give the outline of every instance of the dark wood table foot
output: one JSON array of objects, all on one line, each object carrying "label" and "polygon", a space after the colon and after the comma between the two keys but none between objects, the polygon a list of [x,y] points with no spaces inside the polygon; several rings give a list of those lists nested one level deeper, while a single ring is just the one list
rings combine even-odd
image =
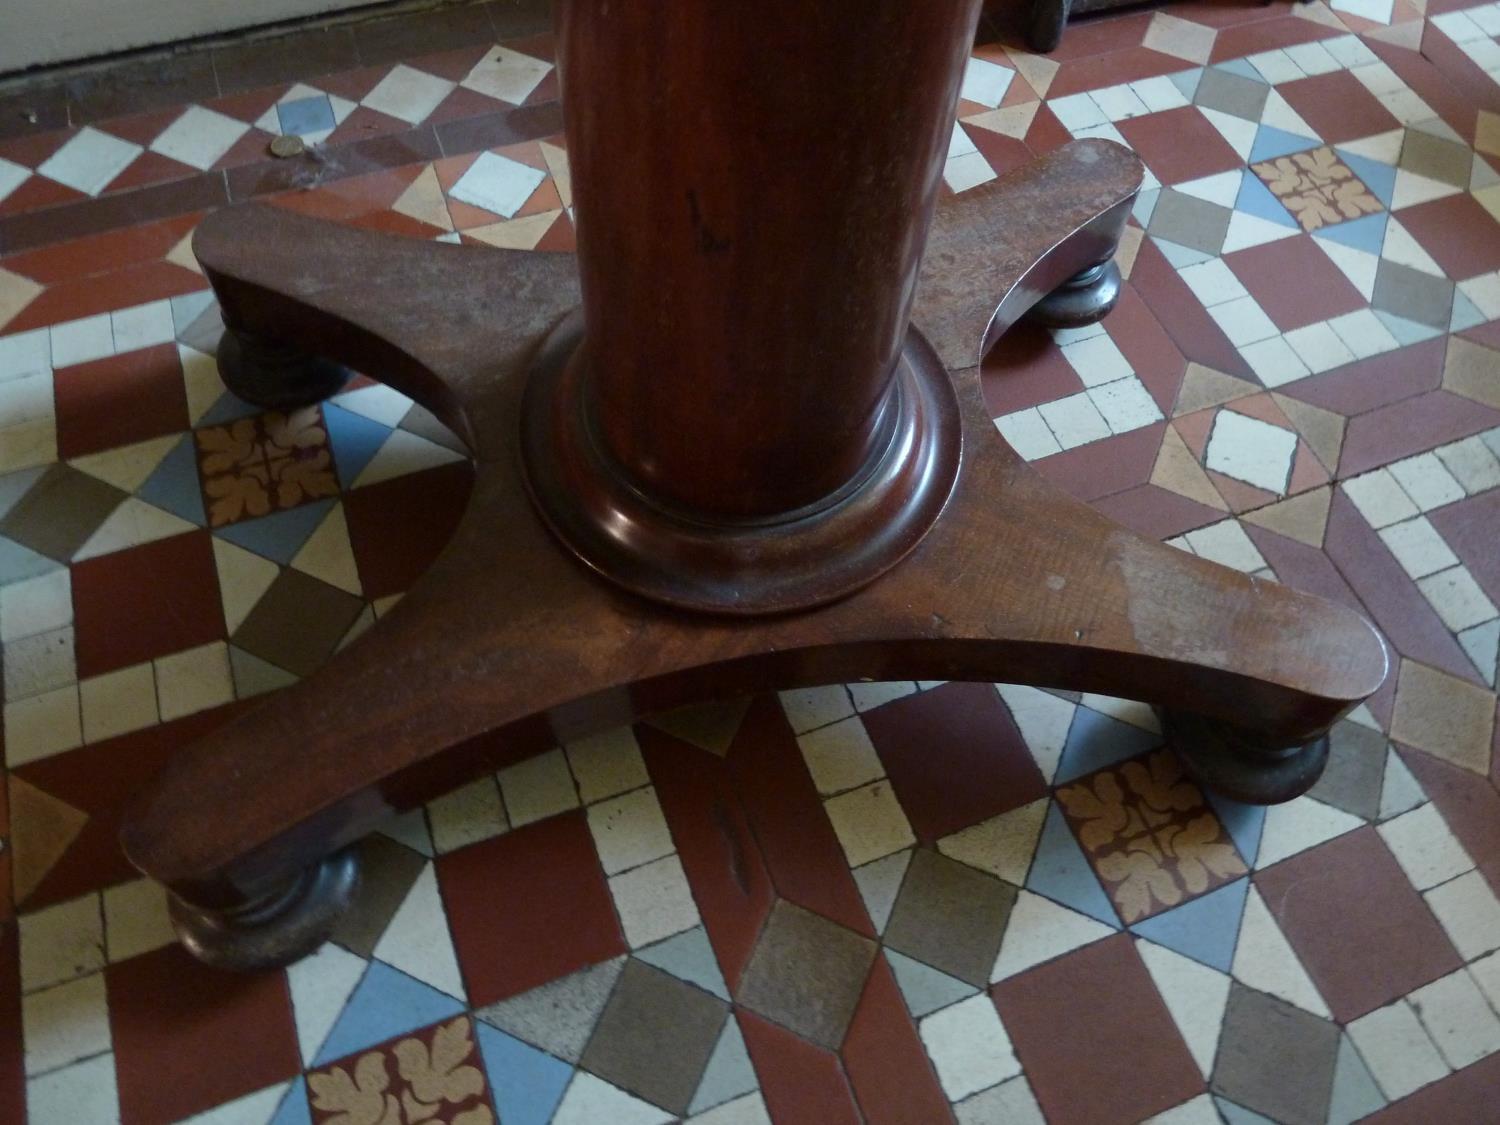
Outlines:
[{"label": "dark wood table foot", "polygon": [[1098,322],[1113,309],[1121,293],[1122,280],[1118,264],[1112,260],[1091,267],[1070,279],[1038,302],[1027,318],[1048,328],[1061,329],[1079,328]]},{"label": "dark wood table foot", "polygon": [[217,352],[219,373],[227,388],[244,401],[267,409],[286,410],[312,405],[337,393],[352,377],[350,370],[342,365],[308,352],[299,344],[261,336],[229,326],[221,339]]}]

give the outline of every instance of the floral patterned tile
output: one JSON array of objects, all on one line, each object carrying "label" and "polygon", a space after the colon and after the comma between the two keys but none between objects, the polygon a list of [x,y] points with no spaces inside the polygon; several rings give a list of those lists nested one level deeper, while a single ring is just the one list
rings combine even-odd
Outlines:
[{"label": "floral patterned tile", "polygon": [[1308,232],[1380,212],[1385,209],[1372,192],[1338,156],[1329,145],[1251,165],[1252,169]]},{"label": "floral patterned tile", "polygon": [[496,1119],[490,1103],[488,1086],[474,1037],[473,1020],[465,1016],[408,1035],[308,1073],[309,1102],[316,1125],[494,1125]]},{"label": "floral patterned tile", "polygon": [[216,528],[298,507],[339,493],[339,485],[321,407],[311,406],[287,413],[271,412],[217,426],[204,427],[195,432],[203,492],[210,525]]}]

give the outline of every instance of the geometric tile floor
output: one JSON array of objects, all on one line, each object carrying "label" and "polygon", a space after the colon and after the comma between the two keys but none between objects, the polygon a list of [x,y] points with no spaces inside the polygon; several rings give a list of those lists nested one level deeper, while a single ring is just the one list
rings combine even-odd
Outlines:
[{"label": "geometric tile floor", "polygon": [[[326,175],[266,192],[280,206],[397,233],[549,252],[571,248],[570,192],[547,37],[474,42],[351,70],[290,75],[245,91],[0,138],[0,591],[4,710],[0,827],[0,1119],[39,1122],[392,1123],[767,1122],[1468,1122],[1500,1119],[1500,751],[1495,690],[1500,617],[1500,5],[1371,0],[1285,5],[1186,3],[1077,23],[1050,58],[1026,54],[1000,24],[970,65],[946,177],[966,189],[1074,136],[1107,136],[1135,147],[1152,173],[1122,255],[1128,278],[1118,311],[1093,330],[1009,335],[982,375],[996,426],[1039,470],[1116,519],[1209,558],[1361,607],[1388,637],[1397,664],[1387,687],[1336,729],[1330,771],[1308,797],[1265,811],[1206,796],[1180,773],[1147,709],[1125,701],[993,684],[861,683],[741,700],[657,719],[518,762],[393,824],[364,844],[367,885],[333,943],[288,971],[236,978],[202,968],[172,946],[159,891],[134,876],[113,842],[123,803],[176,749],[315,668],[395,604],[451,533],[472,479],[461,445],[422,408],[367,378],[316,409],[263,414],[225,392],[211,357],[221,324],[184,241],[209,203],[151,193],[251,170],[269,134],[294,131],[321,145]],[[440,145],[354,153],[397,130],[433,129]]]}]

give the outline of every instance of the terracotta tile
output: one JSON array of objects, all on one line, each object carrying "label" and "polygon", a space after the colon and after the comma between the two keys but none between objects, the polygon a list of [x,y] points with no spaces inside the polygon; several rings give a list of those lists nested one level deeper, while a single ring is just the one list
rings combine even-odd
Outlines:
[{"label": "terracotta tile", "polygon": [[1103,515],[1143,535],[1162,540],[1174,537],[1194,528],[1201,527],[1223,518],[1223,512],[1152,484],[1146,484],[1133,489],[1111,495],[1095,501],[1092,506]]},{"label": "terracotta tile", "polygon": [[405,591],[430,565],[451,536],[465,508],[474,475],[468,463],[453,463],[361,488],[347,494],[344,503],[350,538],[366,597],[373,599]]},{"label": "terracotta tile", "polygon": [[428,122],[434,126],[451,121],[461,120],[504,111],[509,107],[506,103],[461,86],[454,89],[428,118]]},{"label": "terracotta tile", "polygon": [[1330,509],[1324,549],[1398,654],[1445,669],[1457,675],[1473,675],[1469,660],[1417,588],[1343,493],[1336,490]]},{"label": "terracotta tile", "polygon": [[1400,222],[1451,278],[1467,278],[1493,270],[1500,259],[1500,223],[1470,194],[1461,194],[1401,209]]},{"label": "terracotta tile", "polygon": [[1083,91],[1142,80],[1181,71],[1185,65],[1182,59],[1139,45],[1129,45],[1100,56],[1063,62],[1047,92],[1049,98],[1057,98]]},{"label": "terracotta tile", "polygon": [[58,370],[54,375],[59,457],[73,458],[182,431],[190,424],[180,361],[174,344],[164,344]]},{"label": "terracotta tile", "polygon": [[1033,157],[1031,150],[1020,140],[978,127],[965,129],[996,175],[1004,175],[1028,163]]},{"label": "terracotta tile", "polygon": [[901,1125],[912,1122],[936,1123],[952,1121],[952,1115],[885,958],[876,958],[841,1052],[848,1078],[869,1125]]},{"label": "terracotta tile", "polygon": [[1244,162],[1203,115],[1195,107],[1181,107],[1167,111],[1129,119],[1118,123],[1119,131],[1164,184],[1180,183],[1244,166]]},{"label": "terracotta tile", "polygon": [[1496,893],[1500,895],[1500,794],[1486,778],[1429,754],[1406,749],[1401,756],[1416,778]]},{"label": "terracotta tile", "polygon": [[[434,1122],[493,1121],[492,1102],[484,1062],[475,1039],[475,1024],[467,1015],[415,1031],[307,1073],[308,1097],[314,1123],[344,1123],[361,1111],[369,1091],[377,1088],[386,1096],[385,1106],[402,1105],[411,1119]],[[294,1085],[289,1097],[303,1096]]]},{"label": "terracotta tile", "polygon": [[[1463,961],[1374,828],[1365,827],[1308,850],[1258,873],[1254,879],[1273,915],[1337,1020],[1346,1023],[1462,966]],[[1358,942],[1348,940],[1351,932],[1362,935]]]},{"label": "terracotta tile", "polygon": [[224,622],[209,533],[195,531],[78,563],[72,569],[77,662],[80,679],[224,638]]},{"label": "terracotta tile", "polygon": [[1164,415],[1169,415],[1180,391],[1188,363],[1166,330],[1134,287],[1128,281],[1123,288],[1119,302],[1108,319],[1108,332]]},{"label": "terracotta tile", "polygon": [[986,404],[993,418],[1058,399],[1082,390],[1082,383],[1046,330],[1030,323],[1023,323],[1005,335],[1005,346],[992,349],[981,368],[981,382]]},{"label": "terracotta tile", "polygon": [[43,249],[11,255],[6,261],[5,268],[47,285],[63,284],[81,278],[163,258],[196,225],[200,215],[185,215],[102,234],[81,238]]},{"label": "terracotta tile", "polygon": [[1143,40],[1150,23],[1150,15],[1138,12],[1106,13],[1093,19],[1081,21],[1072,27],[1049,58],[1060,63],[1102,55],[1140,44]]},{"label": "terracotta tile", "polygon": [[[626,951],[613,905],[583,813],[573,811],[439,857],[436,868],[470,1002],[478,1007],[517,994]],[[524,901],[526,910],[514,909]]]},{"label": "terracotta tile", "polygon": [[[1478,109],[1483,103],[1455,85],[1439,66],[1416,51],[1405,50],[1369,36],[1366,41],[1371,50],[1397,74],[1447,124],[1464,137],[1473,137]],[[1438,37],[1434,35],[1434,46]]]},{"label": "terracotta tile", "polygon": [[[179,1119],[293,1076],[300,1069],[291,1006],[284,975],[278,972],[229,976],[205,966],[175,945],[108,967],[105,974],[123,1125]],[[226,1058],[235,1059],[232,1068],[221,1064]]]},{"label": "terracotta tile", "polygon": [[736,1013],[752,1061],[761,1083],[761,1091],[773,1120],[821,1122],[830,1125],[859,1125],[862,1119],[838,1057],[741,1008]]},{"label": "terracotta tile", "polygon": [[887,771],[900,803],[919,839],[926,844],[1044,796],[1048,787],[1025,743],[993,686],[986,683],[951,683],[930,691],[911,695],[864,714],[863,723]]},{"label": "terracotta tile", "polygon": [[1399,128],[1401,123],[1349,72],[1343,70],[1281,84],[1275,88],[1324,141],[1336,144],[1367,137]]},{"label": "terracotta tile", "polygon": [[331,147],[341,148],[347,145],[402,133],[413,128],[408,122],[362,105],[352,110],[328,137],[327,144]]},{"label": "terracotta tile", "polygon": [[1342,604],[1361,613],[1365,612],[1364,606],[1336,567],[1322,551],[1247,521],[1245,525],[1246,532],[1283,584]]},{"label": "terracotta tile", "polygon": [[1149,480],[1157,457],[1166,423],[1162,422],[1084,445],[1048,457],[1035,464],[1042,474],[1077,498],[1089,501],[1145,483]]},{"label": "terracotta tile", "polygon": [[[1057,1125],[1095,1125],[1102,1121],[1137,1121],[1184,1102],[1203,1089],[1203,1080],[1129,936],[1122,934],[1100,941],[1004,981],[992,989],[997,1008],[1047,1119]],[[1119,1018],[1101,1018],[1101,999],[1107,997],[1108,1009]]]},{"label": "terracotta tile", "polygon": [[1496,527],[1500,527],[1500,490],[1492,490],[1438,509],[1429,515],[1432,524],[1449,546],[1466,565],[1477,582],[1493,600],[1500,600],[1500,558],[1494,548]]},{"label": "terracotta tile", "polygon": [[1367,1125],[1426,1125],[1441,1121],[1479,1121],[1494,1109],[1494,1090],[1500,1087],[1500,1054],[1495,1054],[1424,1088],[1364,1119]]},{"label": "terracotta tile", "polygon": [[1399,402],[1438,388],[1442,381],[1446,341],[1439,338],[1367,358],[1334,370],[1297,381],[1283,391],[1288,396],[1350,417]]},{"label": "terracotta tile", "polygon": [[1310,20],[1290,16],[1239,25],[1222,30],[1217,38],[1209,61],[1214,63],[1307,42],[1329,38],[1338,34],[1336,30]]},{"label": "terracotta tile", "polygon": [[1029,148],[1038,155],[1044,155],[1068,143],[1073,139],[1070,132],[1064,127],[1053,112],[1044,103],[1036,114],[1025,136],[1025,140]]},{"label": "terracotta tile", "polygon": [[1280,330],[1288,331],[1364,308],[1366,304],[1362,296],[1309,237],[1304,235],[1274,242],[1229,254],[1223,259]]},{"label": "terracotta tile", "polygon": [[17,134],[0,139],[0,157],[31,169],[38,167],[76,135],[81,129],[58,126],[47,130]]},{"label": "terracotta tile", "polygon": [[1339,477],[1349,477],[1500,425],[1500,412],[1444,390],[1435,390],[1350,419],[1339,467]]},{"label": "terracotta tile", "polygon": [[1149,238],[1141,245],[1131,277],[1131,285],[1140,295],[1186,359],[1235,378],[1254,380],[1254,376],[1245,362],[1185,283]]},{"label": "terracotta tile", "polygon": [[[62,204],[89,199],[82,192],[39,176],[32,176],[0,201],[0,217],[21,215],[25,213],[54,207]],[[0,230],[5,230],[4,226],[0,224]]]},{"label": "terracotta tile", "polygon": [[202,290],[205,281],[199,273],[167,261],[156,261],[137,264],[114,272],[98,274],[50,286],[5,326],[7,330],[17,332]]},{"label": "terracotta tile", "polygon": [[562,131],[560,101],[532,104],[500,113],[450,122],[438,126],[437,134],[443,154],[450,155],[478,151],[551,136]]},{"label": "terracotta tile", "polygon": [[359,62],[352,29],[346,26],[305,28],[288,35],[265,39],[253,39],[230,43],[214,51],[214,65],[223,93],[297,81],[306,81],[322,74],[356,67]]},{"label": "terracotta tile", "polygon": [[731,774],[778,895],[859,933],[875,936],[843,851],[835,835],[779,703],[770,696],[757,698],[751,705],[727,757]]}]

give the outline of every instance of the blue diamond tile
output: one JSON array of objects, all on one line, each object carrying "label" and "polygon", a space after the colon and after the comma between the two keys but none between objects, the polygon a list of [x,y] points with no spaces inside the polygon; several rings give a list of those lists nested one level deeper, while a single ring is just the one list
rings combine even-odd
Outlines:
[{"label": "blue diamond tile", "polygon": [[216,536],[286,566],[317,528],[336,501],[332,497],[287,510],[223,527],[213,531]]},{"label": "blue diamond tile", "polygon": [[1405,318],[1382,309],[1375,309],[1375,314],[1396,339],[1400,345],[1405,346],[1422,342],[1443,334],[1440,329]]},{"label": "blue diamond tile", "polygon": [[980,989],[892,949],[886,949],[885,953],[900,991],[913,1018],[917,1019],[977,993]]},{"label": "blue diamond tile", "polygon": [[738,1024],[734,1018],[726,1020],[724,1028],[707,1064],[688,1111],[695,1115],[757,1089],[759,1083]]},{"label": "blue diamond tile", "polygon": [[1323,227],[1314,236],[1380,256],[1385,240],[1388,216],[1385,212]]},{"label": "blue diamond tile", "polygon": [[371,961],[369,968],[337,1019],[313,1065],[321,1066],[376,1044],[463,1013],[463,1006],[453,998],[379,961]]},{"label": "blue diamond tile", "polygon": [[328,96],[323,93],[278,104],[277,113],[283,135],[304,135],[333,129],[336,124],[334,113]]},{"label": "blue diamond tile", "polygon": [[1140,936],[1223,972],[1230,972],[1249,885],[1249,878],[1243,878],[1201,897],[1132,926],[1130,930]]},{"label": "blue diamond tile", "polygon": [[1393,199],[1397,168],[1363,156],[1351,154],[1335,149],[1336,154],[1348,167],[1371,191],[1384,206],[1390,207]]},{"label": "blue diamond tile", "polygon": [[1152,235],[1152,240],[1171,265],[1177,269],[1184,269],[1213,259],[1213,255]]},{"label": "blue diamond tile", "polygon": [[1316,139],[1298,135],[1264,124],[1260,126],[1253,144],[1248,162],[1252,164],[1306,151],[1321,146],[1321,142]]},{"label": "blue diamond tile", "polygon": [[503,1125],[548,1125],[574,1072],[572,1067],[483,1022],[476,1022],[477,1038],[496,1111]]},{"label": "blue diamond tile", "polygon": [[1201,67],[1175,73],[1167,76],[1189,102],[1193,100],[1205,70]]},{"label": "blue diamond tile", "polygon": [[1239,193],[1235,202],[1235,210],[1290,228],[1300,229],[1300,225],[1255,173],[1247,169],[1244,174]]},{"label": "blue diamond tile", "polygon": [[268,1125],[311,1125],[310,1109],[304,1079],[300,1076],[293,1081],[282,1099]]},{"label": "blue diamond tile", "polygon": [[1488,320],[1461,290],[1455,290],[1453,308],[1451,316],[1449,331],[1453,333],[1461,332],[1484,323]]},{"label": "blue diamond tile", "polygon": [[22,581],[59,569],[64,565],[6,537],[0,535],[0,586]]},{"label": "blue diamond tile", "polygon": [[1061,785],[1105,767],[1146,752],[1162,744],[1162,736],[1102,714],[1082,705],[1076,710],[1053,784]]},{"label": "blue diamond tile", "polygon": [[346,489],[350,487],[388,439],[393,430],[389,427],[332,404],[325,404],[323,408],[324,419],[340,480]]},{"label": "blue diamond tile", "polygon": [[1236,848],[1248,866],[1253,867],[1256,861],[1266,817],[1266,808],[1229,800],[1211,792],[1205,791],[1205,796],[1229,834]]},{"label": "blue diamond tile", "polygon": [[1027,880],[1026,887],[1118,930],[1120,923],[1114,909],[1067,824],[1061,809],[1054,803],[1049,810]]},{"label": "blue diamond tile", "polygon": [[172,449],[137,491],[137,495],[143,500],[201,527],[207,523],[201,491],[196,449],[193,435],[186,436]]}]

